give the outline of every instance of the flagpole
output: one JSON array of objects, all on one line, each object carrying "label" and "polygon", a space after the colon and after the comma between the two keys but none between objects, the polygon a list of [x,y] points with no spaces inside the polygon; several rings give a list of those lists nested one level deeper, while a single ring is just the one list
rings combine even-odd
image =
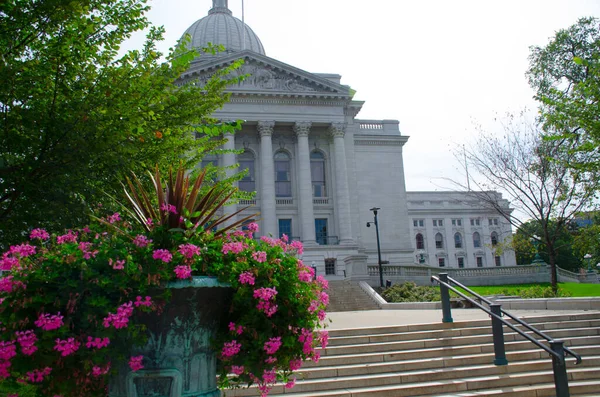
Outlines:
[{"label": "flagpole", "polygon": [[243,26],[242,45],[242,50],[245,50],[245,41],[246,31],[245,24],[244,5],[244,0],[242,0],[242,22]]}]

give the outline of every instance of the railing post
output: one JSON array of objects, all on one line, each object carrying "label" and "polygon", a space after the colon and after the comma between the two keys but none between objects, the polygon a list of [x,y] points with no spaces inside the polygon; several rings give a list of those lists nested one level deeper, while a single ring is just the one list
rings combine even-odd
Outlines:
[{"label": "railing post", "polygon": [[555,384],[556,396],[559,397],[569,397],[568,377],[567,372],[566,366],[564,346],[564,342],[559,340],[552,340],[549,342],[551,348],[554,352],[558,354],[559,358],[553,355],[552,360]]},{"label": "railing post", "polygon": [[[501,320],[493,316],[492,317],[492,324],[493,340],[495,356],[494,363],[496,365],[507,365],[508,362],[506,358],[504,341],[503,328],[503,324]],[[501,308],[501,304],[490,304],[489,306],[492,313],[498,316],[502,316]]]},{"label": "railing post", "polygon": [[[447,287],[444,284],[440,283],[440,288],[441,298],[443,317],[442,321],[445,323],[452,323],[453,319],[451,315],[451,307],[449,291]],[[439,273],[439,279],[444,283],[448,283],[448,273]]]}]

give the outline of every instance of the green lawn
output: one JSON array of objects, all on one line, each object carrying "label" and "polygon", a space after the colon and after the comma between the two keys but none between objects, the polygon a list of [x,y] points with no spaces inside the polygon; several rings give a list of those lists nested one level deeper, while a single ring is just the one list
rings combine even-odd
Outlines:
[{"label": "green lawn", "polygon": [[[488,286],[478,286],[468,287],[480,295],[496,295],[500,294],[511,295],[519,295],[519,291],[525,289],[538,286],[543,287],[549,287],[551,283],[542,283],[538,284],[526,284],[510,285]],[[596,297],[600,296],[600,284],[561,283],[559,283],[559,288],[573,297]]]}]

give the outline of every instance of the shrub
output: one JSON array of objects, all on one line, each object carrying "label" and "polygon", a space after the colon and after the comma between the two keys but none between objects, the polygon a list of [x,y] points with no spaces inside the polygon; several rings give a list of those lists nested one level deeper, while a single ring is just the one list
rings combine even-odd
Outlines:
[{"label": "shrub", "polygon": [[418,286],[413,282],[404,282],[406,283],[393,285],[393,286],[384,290],[381,295],[388,303],[410,302],[433,302],[441,300],[439,287],[427,286]]}]

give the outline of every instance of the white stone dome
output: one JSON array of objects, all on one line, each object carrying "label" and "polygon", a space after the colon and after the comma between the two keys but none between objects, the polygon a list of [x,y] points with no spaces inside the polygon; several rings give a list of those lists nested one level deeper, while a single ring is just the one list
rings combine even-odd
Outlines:
[{"label": "white stone dome", "polygon": [[227,53],[235,52],[243,50],[250,50],[266,56],[264,48],[260,40],[250,27],[239,19],[233,16],[231,10],[228,9],[228,0],[213,0],[213,6],[207,16],[193,23],[185,32],[182,38],[188,33],[191,37],[190,45],[194,48],[204,48],[209,42],[215,45],[222,44],[225,48]]}]

